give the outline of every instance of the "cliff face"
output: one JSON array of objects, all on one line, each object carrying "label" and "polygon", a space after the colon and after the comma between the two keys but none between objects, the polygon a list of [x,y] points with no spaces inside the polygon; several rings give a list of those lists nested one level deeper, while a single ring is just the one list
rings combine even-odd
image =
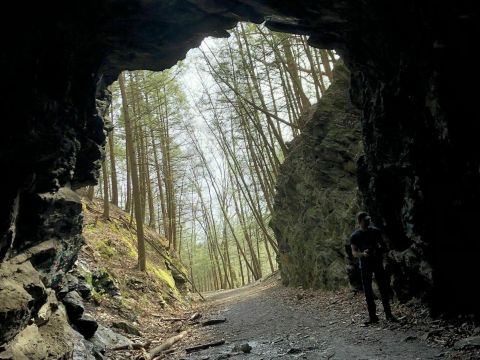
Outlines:
[{"label": "cliff face", "polygon": [[[379,27],[374,35],[362,35],[370,50],[348,57],[353,70],[351,95],[354,102],[362,111],[362,127],[365,155],[358,163],[358,181],[363,200],[375,223],[384,228],[388,235],[391,249],[390,262],[396,294],[402,299],[418,296],[428,302],[434,312],[473,312],[480,315],[480,297],[469,284],[469,277],[478,275],[479,270],[475,265],[480,248],[474,223],[480,212],[476,206],[480,196],[480,155],[476,139],[480,125],[474,97],[478,75],[469,76],[470,69],[475,68],[471,51],[475,35],[470,32],[479,27],[478,14],[468,3],[451,3],[435,4],[435,9],[418,7],[412,4],[408,7],[394,7],[390,10],[410,25],[401,26],[402,22],[390,21],[387,16],[381,21],[383,32]],[[383,10],[372,10],[378,17]]]},{"label": "cliff face", "polygon": [[286,158],[280,169],[277,181],[276,192],[271,224],[279,244],[279,263],[283,282],[287,285],[334,289],[347,283],[345,243],[355,226],[355,215],[359,208],[359,203],[356,176],[356,163],[362,151],[360,123],[360,112],[351,103],[349,94],[350,84],[350,72],[341,64],[337,64],[333,83],[318,104],[314,105],[309,114],[305,116],[305,124],[301,134],[291,142]]},{"label": "cliff face", "polygon": [[0,357],[7,359],[69,359],[73,350],[73,341],[75,334],[69,324],[65,308],[57,299],[55,292],[48,287],[58,287],[64,275],[72,266],[83,243],[82,230],[82,204],[77,194],[68,188],[62,188],[56,193],[33,194],[25,195],[17,206],[16,223],[14,229],[14,240],[7,252],[8,259],[3,261],[0,266],[0,343],[11,341],[6,351],[0,349]]},{"label": "cliff face", "polygon": [[[479,274],[476,262],[479,250],[476,222],[480,197],[480,154],[477,137],[480,132],[475,85],[480,81],[473,49],[478,42],[479,24],[477,7],[469,1],[434,3],[402,0],[385,3],[370,0],[362,1],[191,0],[187,1],[91,0],[82,2],[12,3],[11,9],[2,13],[3,18],[18,14],[13,25],[9,18],[1,21],[3,52],[0,58],[3,128],[0,134],[0,166],[4,173],[0,190],[0,253],[1,271],[0,298],[4,298],[7,264],[39,242],[47,241],[48,236],[38,237],[28,231],[25,219],[37,216],[29,212],[32,208],[54,217],[47,193],[93,183],[97,175],[105,137],[101,113],[108,98],[104,88],[124,69],[162,70],[172,65],[206,36],[226,36],[225,30],[241,20],[259,22],[268,17],[267,25],[273,29],[310,35],[310,43],[315,46],[337,49],[351,71],[352,100],[360,109],[365,155],[359,163],[359,184],[365,204],[376,222],[389,233],[396,288],[402,297],[421,296],[437,311],[478,312],[479,296],[469,282]],[[55,222],[38,215],[37,224],[59,241],[64,241]],[[37,270],[47,274],[61,274],[65,266],[42,261]],[[33,316],[47,297],[40,296],[23,311],[22,319]],[[67,239],[67,256],[52,256],[68,265],[77,245]],[[79,242],[77,226],[73,222],[65,230],[72,241]],[[14,288],[21,298],[26,286],[18,284]],[[15,334],[14,330],[2,330],[2,334]]]}]

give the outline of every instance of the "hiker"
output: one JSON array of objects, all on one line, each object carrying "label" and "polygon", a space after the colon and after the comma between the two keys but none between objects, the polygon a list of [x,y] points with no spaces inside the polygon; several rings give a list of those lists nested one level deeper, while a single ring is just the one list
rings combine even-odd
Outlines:
[{"label": "hiker", "polygon": [[357,220],[360,228],[353,233],[350,238],[350,243],[353,256],[359,258],[363,288],[366,300],[369,316],[369,320],[365,322],[365,325],[378,323],[379,319],[376,313],[376,308],[374,296],[372,288],[372,277],[374,273],[377,282],[380,293],[385,315],[387,320],[393,322],[399,322],[392,314],[389,299],[389,288],[388,279],[383,264],[383,255],[386,251],[386,247],[380,230],[370,225],[371,219],[367,212],[361,212],[357,214]]}]

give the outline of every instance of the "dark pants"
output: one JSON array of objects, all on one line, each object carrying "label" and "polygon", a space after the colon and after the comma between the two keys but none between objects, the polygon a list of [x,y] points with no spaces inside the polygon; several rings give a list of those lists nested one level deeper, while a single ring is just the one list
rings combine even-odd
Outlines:
[{"label": "dark pants", "polygon": [[381,298],[385,314],[387,317],[391,315],[391,309],[389,301],[389,286],[387,276],[385,271],[381,262],[377,262],[370,264],[362,264],[361,273],[364,292],[368,309],[368,312],[371,319],[376,318],[376,308],[372,286],[372,275],[375,274],[375,278],[381,295]]}]

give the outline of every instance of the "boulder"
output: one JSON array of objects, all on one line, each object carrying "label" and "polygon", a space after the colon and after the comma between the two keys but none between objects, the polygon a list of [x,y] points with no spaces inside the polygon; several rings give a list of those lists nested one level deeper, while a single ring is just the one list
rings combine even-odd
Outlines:
[{"label": "boulder", "polygon": [[35,323],[37,326],[41,326],[47,323],[49,320],[52,314],[52,312],[54,312],[58,309],[59,305],[57,298],[54,291],[50,289],[47,289],[47,293],[48,295],[46,303],[41,307],[37,314],[35,318]]},{"label": "boulder", "polygon": [[102,325],[99,325],[97,330],[93,336],[88,341],[93,345],[94,352],[100,354],[105,354],[107,348],[116,347],[114,346],[130,345],[134,342],[122,335],[117,333],[110,329]]},{"label": "boulder", "polygon": [[67,273],[63,279],[61,284],[59,284],[57,294],[61,299],[69,292],[73,291],[77,291],[81,296],[85,300],[89,300],[91,297],[92,286],[86,282],[86,280],[80,275],[75,275],[72,273]]},{"label": "boulder", "polygon": [[72,356],[72,360],[95,360],[93,353],[93,344],[85,339],[83,335],[74,330],[73,329],[74,347]]},{"label": "boulder", "polygon": [[48,359],[69,360],[73,351],[74,345],[74,338],[73,331],[68,323],[66,313],[63,306],[59,305],[57,309],[52,312],[47,322],[39,326],[34,323],[26,327],[15,336],[10,342],[5,345],[5,351],[0,352],[0,359],[24,360],[43,360]]},{"label": "boulder", "polygon": [[73,322],[78,319],[83,315],[84,311],[84,307],[82,299],[80,295],[75,291],[71,291],[64,297],[62,301],[65,306],[68,316],[71,322]]},{"label": "boulder", "polygon": [[188,282],[186,270],[184,269],[182,264],[181,264],[178,260],[176,265],[172,265],[174,264],[170,261],[174,261],[175,257],[169,261],[165,261],[165,265],[166,267],[170,272],[175,282],[176,287],[180,290],[178,291],[184,292],[187,290],[187,286]]},{"label": "boulder", "polygon": [[44,342],[39,332],[38,327],[34,324],[32,324],[23,329],[14,339],[11,344],[9,344],[4,354],[0,352],[0,359],[23,359],[36,360],[45,359],[47,356],[47,350]]},{"label": "boulder", "polygon": [[93,272],[92,275],[92,282],[93,286],[97,292],[110,295],[112,297],[121,295],[120,290],[113,277],[105,270],[101,269]]},{"label": "boulder", "polygon": [[84,300],[88,300],[91,298],[92,290],[92,286],[85,281],[86,280],[79,279],[78,286],[77,284],[76,290],[81,296]]},{"label": "boulder", "polygon": [[53,310],[48,322],[44,325],[39,327],[39,331],[47,349],[47,351],[51,359],[70,359],[73,349],[73,330],[69,324],[65,308],[62,304],[58,304],[58,308],[54,311]]},{"label": "boulder", "polygon": [[20,264],[16,264],[9,261],[1,264],[0,271],[0,344],[9,341],[25,327],[29,321],[31,316],[35,314],[41,309],[45,302],[47,297],[46,289],[40,279],[39,273],[34,269],[29,261]]},{"label": "boulder", "polygon": [[74,328],[87,339],[90,339],[95,333],[98,327],[98,324],[94,318],[89,315],[85,314],[81,317],[73,321]]},{"label": "boulder", "polygon": [[79,284],[79,280],[77,276],[76,276],[71,273],[67,273],[64,277],[62,282],[64,287],[65,285],[68,289],[68,291],[73,291],[77,290],[78,284]]},{"label": "boulder", "polygon": [[232,352],[237,352],[250,353],[252,349],[251,345],[248,343],[244,343],[242,344],[238,344],[233,347]]}]

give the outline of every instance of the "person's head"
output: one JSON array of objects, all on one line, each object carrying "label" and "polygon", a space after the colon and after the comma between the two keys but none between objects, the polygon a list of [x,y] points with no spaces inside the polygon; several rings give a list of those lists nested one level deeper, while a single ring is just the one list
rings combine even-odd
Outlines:
[{"label": "person's head", "polygon": [[362,211],[357,214],[357,221],[359,225],[362,229],[366,229],[369,227],[371,220],[371,219],[368,213]]}]

